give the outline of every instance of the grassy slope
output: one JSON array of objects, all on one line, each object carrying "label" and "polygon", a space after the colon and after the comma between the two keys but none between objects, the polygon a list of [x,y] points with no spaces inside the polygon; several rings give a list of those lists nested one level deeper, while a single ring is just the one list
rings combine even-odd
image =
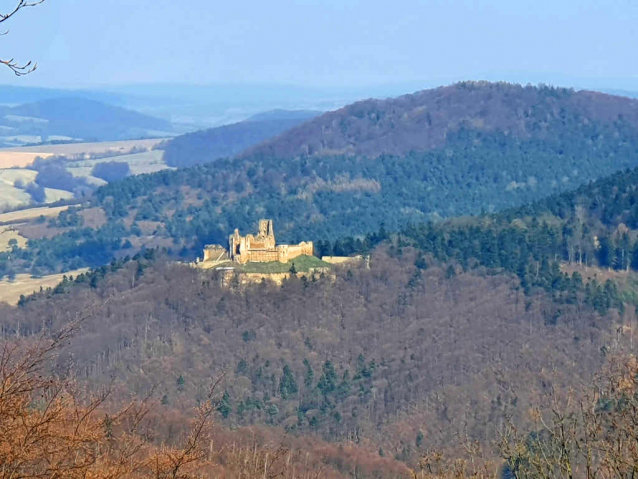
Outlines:
[{"label": "grassy slope", "polygon": [[257,273],[268,274],[285,273],[289,272],[293,264],[298,272],[307,272],[311,269],[316,268],[329,268],[333,266],[328,263],[324,262],[313,256],[308,256],[304,255],[296,258],[288,263],[273,262],[263,263],[249,263],[237,269],[245,273]]}]

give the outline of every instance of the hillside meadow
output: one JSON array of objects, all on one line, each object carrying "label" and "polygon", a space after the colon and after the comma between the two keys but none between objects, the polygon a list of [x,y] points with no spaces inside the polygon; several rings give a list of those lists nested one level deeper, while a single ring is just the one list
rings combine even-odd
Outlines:
[{"label": "hillside meadow", "polygon": [[[140,174],[151,173],[169,168],[163,161],[164,151],[153,149],[165,140],[159,139],[93,143],[71,143],[0,149],[0,211],[22,208],[31,204],[50,204],[60,201],[71,200],[107,183],[104,179],[92,175],[97,165],[115,162],[128,165],[128,174]],[[52,162],[47,166],[47,159]]]}]

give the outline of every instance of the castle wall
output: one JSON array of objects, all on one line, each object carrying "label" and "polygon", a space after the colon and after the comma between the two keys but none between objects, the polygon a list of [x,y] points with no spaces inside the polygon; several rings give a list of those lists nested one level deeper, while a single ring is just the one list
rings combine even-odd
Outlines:
[{"label": "castle wall", "polygon": [[277,250],[249,250],[247,256],[247,262],[271,262],[279,260],[279,256]]},{"label": "castle wall", "polygon": [[312,242],[303,242],[297,245],[282,245],[276,246],[276,242],[274,232],[272,220],[259,220],[259,232],[257,236],[249,234],[242,238],[237,228],[229,238],[229,255],[232,260],[241,264],[245,264],[249,262],[267,262],[278,261],[284,263],[299,256],[306,255],[310,256],[314,254],[314,247]]},{"label": "castle wall", "polygon": [[324,256],[320,259],[323,261],[335,265],[350,263],[361,262],[364,258],[360,255],[351,257],[343,256]]},{"label": "castle wall", "polygon": [[297,245],[281,245],[276,248],[279,254],[278,262],[286,263],[295,258],[304,255],[312,256],[314,253],[314,247],[312,242],[303,242]]},{"label": "castle wall", "polygon": [[227,258],[227,253],[226,249],[219,245],[206,245],[203,251],[203,261],[206,262],[212,261],[215,262],[220,261]]}]

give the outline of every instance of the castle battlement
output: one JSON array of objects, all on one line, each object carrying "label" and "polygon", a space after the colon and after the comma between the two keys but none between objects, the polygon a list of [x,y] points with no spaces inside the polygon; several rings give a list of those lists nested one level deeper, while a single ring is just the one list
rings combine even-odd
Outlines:
[{"label": "castle battlement", "polygon": [[[274,232],[273,221],[268,219],[259,220],[257,235],[249,234],[241,236],[237,228],[229,238],[229,247],[227,252],[228,258],[234,262],[241,264],[252,262],[277,262],[286,263],[290,260],[303,255],[313,256],[314,252],[313,242],[303,242],[293,245],[277,245]],[[223,248],[217,245],[209,245],[204,248],[204,261],[213,260],[223,257]]]}]

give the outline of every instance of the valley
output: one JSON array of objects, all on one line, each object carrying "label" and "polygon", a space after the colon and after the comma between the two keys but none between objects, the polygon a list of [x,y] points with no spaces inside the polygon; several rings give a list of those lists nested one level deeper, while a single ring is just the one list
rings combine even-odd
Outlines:
[{"label": "valley", "polygon": [[[316,477],[449,478],[493,479],[521,467],[515,454],[533,455],[539,414],[572,413],[566,395],[583,402],[602,374],[621,374],[616,368],[632,368],[638,322],[638,122],[636,100],[565,89],[469,82],[386,100],[366,100],[333,112],[270,113],[252,120],[171,139],[41,146],[4,153],[51,154],[26,167],[0,169],[0,180],[20,191],[55,190],[63,179],[73,197],[53,206],[36,205],[0,214],[0,333],[6,342],[16,338],[33,347],[72,324],[74,329],[42,368],[43,374],[64,377],[69,368],[87,398],[109,389],[100,406],[111,412],[131,398],[153,397],[152,416],[163,419],[154,429],[163,439],[147,447],[182,443],[188,421],[199,421],[198,411],[206,411],[211,444],[233,443],[269,455],[280,446],[292,463],[318,471]],[[459,459],[484,470],[448,475]],[[592,411],[599,421],[619,412],[612,408]],[[232,453],[209,445],[208,458]],[[570,452],[575,470],[583,467],[580,455]],[[208,391],[211,384],[218,388],[213,400]],[[239,462],[224,465],[236,472]]]},{"label": "valley", "polygon": [[[83,185],[87,188],[95,188],[108,182],[93,175],[94,168],[100,164],[115,162],[128,165],[128,174],[142,174],[154,172],[169,168],[163,160],[164,152],[155,149],[164,139],[153,140],[130,140],[118,142],[74,143],[0,149],[0,211],[26,207],[33,204],[38,205],[55,203],[61,201],[72,201],[77,198],[74,189]],[[63,176],[53,185],[59,188],[46,187],[38,188],[39,169],[47,167],[46,160],[54,164],[55,173],[49,171],[47,175]],[[50,183],[50,179],[44,180],[40,177],[40,183]]]},{"label": "valley", "polygon": [[638,6],[635,2],[397,2],[209,2],[7,0],[0,5],[0,314],[0,479],[638,479],[638,64],[634,63]]}]

